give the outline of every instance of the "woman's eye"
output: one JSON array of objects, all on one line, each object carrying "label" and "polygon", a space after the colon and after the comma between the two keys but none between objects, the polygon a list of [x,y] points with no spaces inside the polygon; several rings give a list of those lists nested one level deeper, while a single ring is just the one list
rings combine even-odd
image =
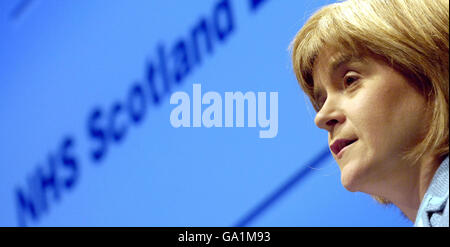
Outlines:
[{"label": "woman's eye", "polygon": [[354,76],[349,76],[344,78],[344,82],[345,86],[350,86],[358,79]]}]

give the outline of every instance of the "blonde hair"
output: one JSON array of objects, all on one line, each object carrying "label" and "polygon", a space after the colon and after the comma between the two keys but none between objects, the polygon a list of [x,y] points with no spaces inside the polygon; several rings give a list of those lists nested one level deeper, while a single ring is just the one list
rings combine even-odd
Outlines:
[{"label": "blonde hair", "polygon": [[405,155],[405,158],[416,161],[423,157],[426,152],[431,151],[440,158],[448,154],[448,130],[449,66],[449,0],[348,0],[329,5],[317,11],[307,22],[296,35],[291,44],[293,67],[298,81],[303,90],[309,97],[314,107],[318,111],[318,105],[313,96],[314,83],[312,75],[314,62],[320,51],[326,46],[357,56],[374,55],[380,56],[393,67],[411,80],[415,87],[421,91],[426,98],[432,113],[431,121],[424,139]]}]

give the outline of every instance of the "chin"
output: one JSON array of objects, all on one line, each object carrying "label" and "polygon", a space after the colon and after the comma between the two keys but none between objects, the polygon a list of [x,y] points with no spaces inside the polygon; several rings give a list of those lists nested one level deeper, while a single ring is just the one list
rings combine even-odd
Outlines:
[{"label": "chin", "polygon": [[354,183],[349,182],[349,180],[348,179],[344,179],[344,178],[341,174],[341,183],[345,189],[351,192],[357,192],[358,190],[354,184]]},{"label": "chin", "polygon": [[360,183],[359,181],[361,176],[360,175],[357,168],[353,167],[349,164],[347,164],[347,165],[341,168],[341,183],[345,189],[351,192],[355,192],[360,191]]}]

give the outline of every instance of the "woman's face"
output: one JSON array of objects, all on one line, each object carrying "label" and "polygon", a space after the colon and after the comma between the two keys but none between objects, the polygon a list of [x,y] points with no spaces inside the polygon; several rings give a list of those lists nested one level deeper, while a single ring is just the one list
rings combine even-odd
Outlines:
[{"label": "woman's face", "polygon": [[374,187],[381,186],[389,180],[398,180],[407,179],[408,162],[402,159],[405,151],[409,150],[417,144],[424,135],[429,118],[426,109],[426,100],[411,84],[408,79],[380,59],[374,56],[366,56],[362,58],[346,56],[330,48],[326,48],[321,51],[314,64],[313,75],[315,87],[315,97],[322,106],[316,115],[315,122],[318,127],[327,130],[330,149],[341,170],[341,181],[345,188],[352,191],[374,192]]}]

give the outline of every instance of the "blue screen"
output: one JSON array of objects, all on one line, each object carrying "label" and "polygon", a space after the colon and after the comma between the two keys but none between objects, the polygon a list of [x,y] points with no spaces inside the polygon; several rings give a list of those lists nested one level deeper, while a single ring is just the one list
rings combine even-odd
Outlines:
[{"label": "blue screen", "polygon": [[[332,1],[216,0],[212,1],[148,1],[88,0],[72,1],[13,0],[0,2],[0,226],[412,226],[396,207],[379,205],[367,194],[347,192],[340,182],[340,172],[328,149],[327,133],[314,125],[315,112],[297,83],[292,67],[288,47],[296,33],[312,13]],[[229,94],[239,97],[240,93],[246,100],[238,117],[238,102],[227,101]],[[214,109],[213,126],[202,118]],[[176,113],[183,108],[183,115]]]}]

